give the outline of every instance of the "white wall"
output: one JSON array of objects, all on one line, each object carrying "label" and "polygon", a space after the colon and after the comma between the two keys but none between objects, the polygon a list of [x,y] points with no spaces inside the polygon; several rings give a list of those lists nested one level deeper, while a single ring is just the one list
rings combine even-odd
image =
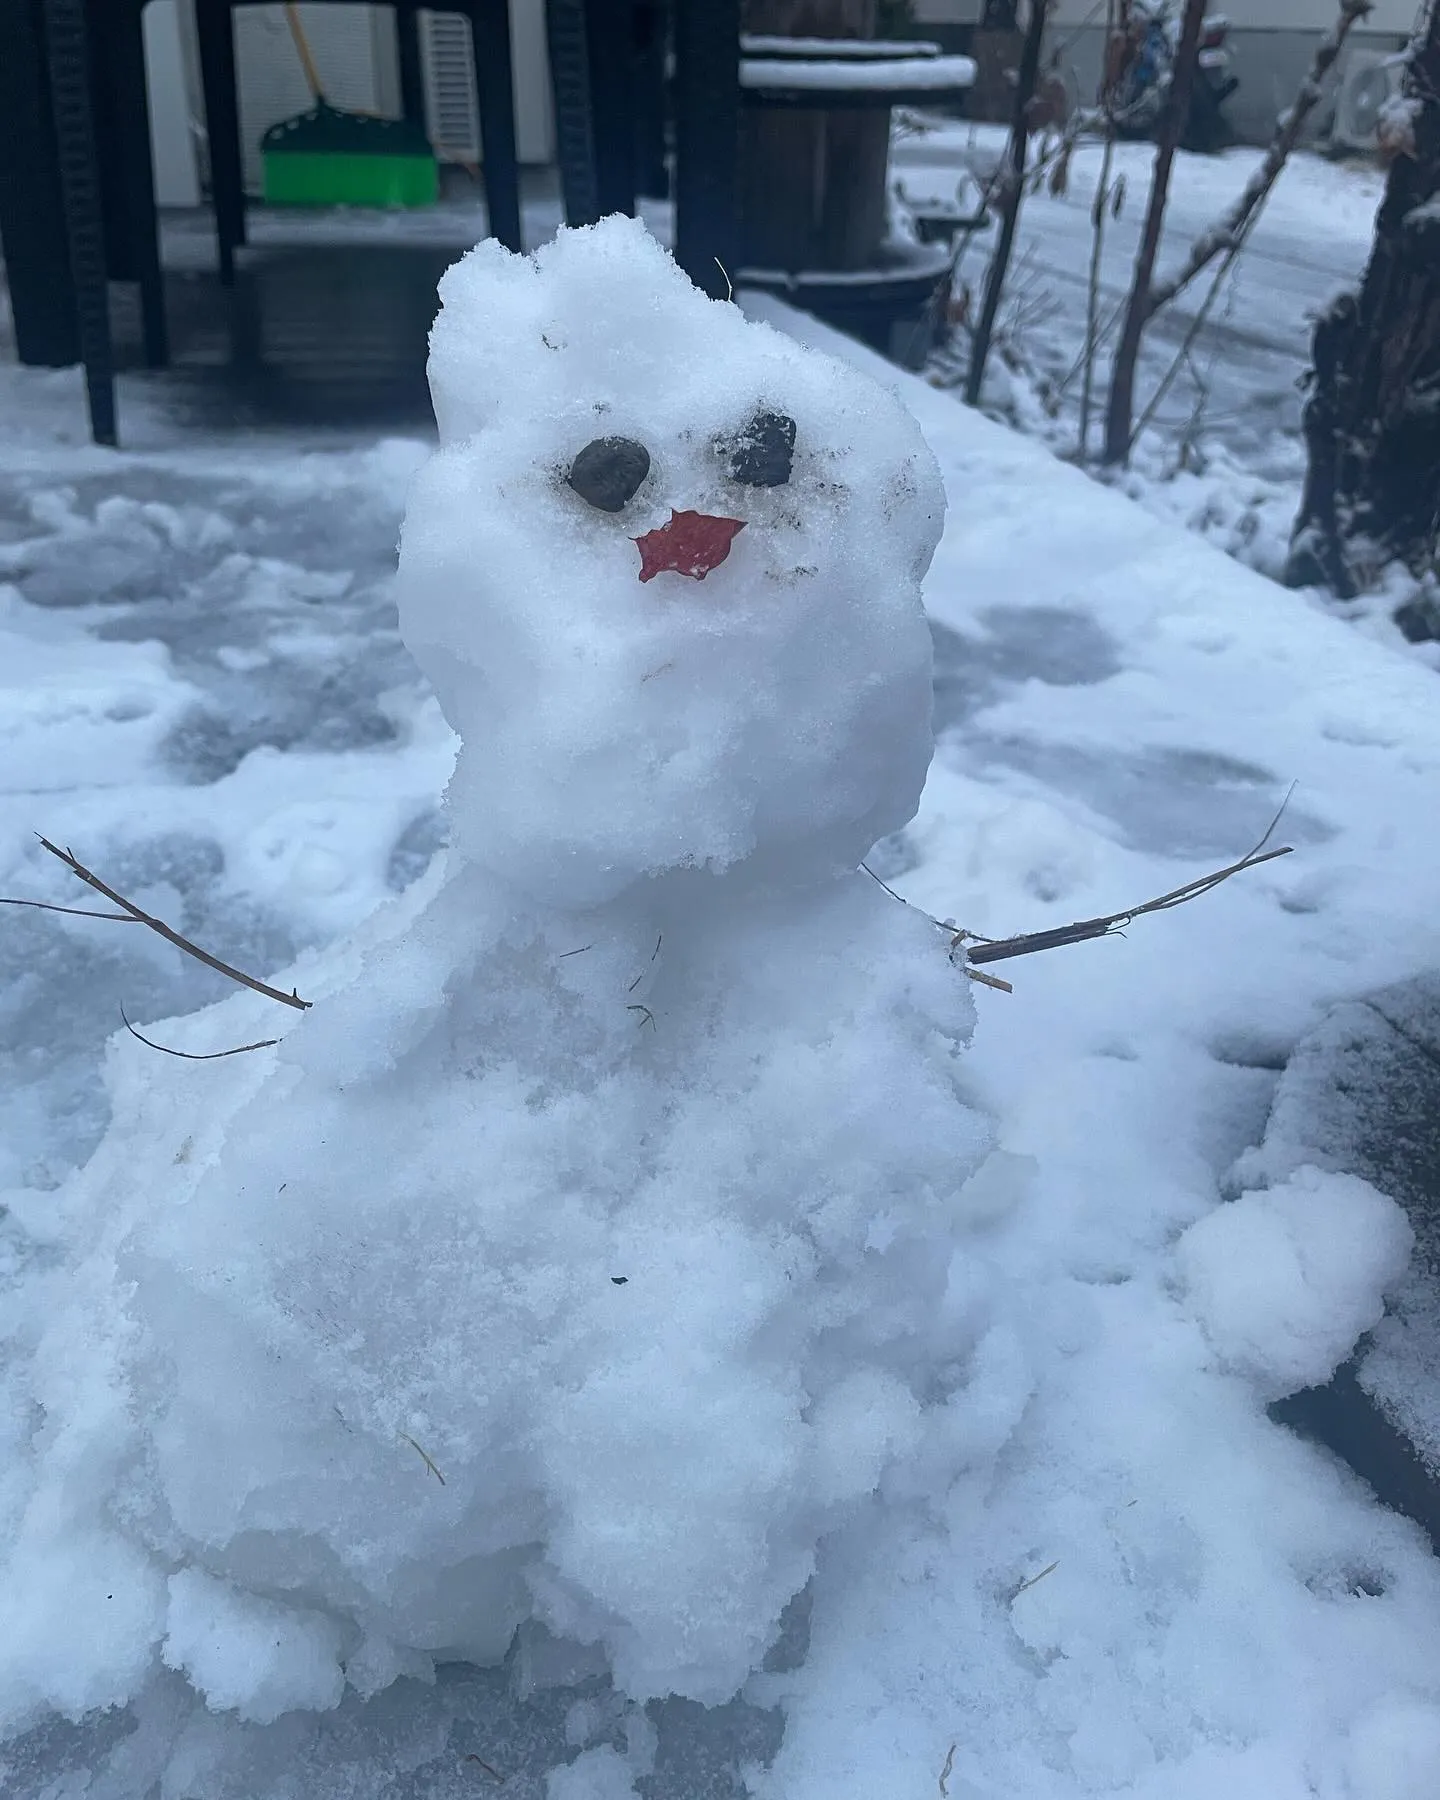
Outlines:
[{"label": "white wall", "polygon": [[[329,97],[338,105],[395,114],[400,106],[392,9],[387,6],[304,6],[299,10]],[[258,136],[266,125],[308,106],[309,96],[280,6],[274,4],[245,6],[237,16],[237,49],[240,66],[242,120],[247,149],[247,176],[252,189],[259,186]],[[544,163],[554,159],[554,128],[545,32],[544,0],[510,0],[518,153],[521,162]],[[174,137],[172,114],[204,119],[189,0],[158,0],[146,9],[147,37],[158,36],[150,57],[151,110],[165,115],[167,132]],[[172,44],[177,13],[184,73],[182,85]],[[177,187],[165,197],[172,204],[187,203]],[[150,29],[151,14],[157,17],[158,34]]]},{"label": "white wall", "polygon": [[180,20],[175,0],[154,0],[142,14],[153,172],[158,206],[192,207],[199,204],[200,192],[196,154],[196,118],[187,83]]},{"label": "white wall", "polygon": [[510,0],[513,69],[517,123],[517,152],[521,163],[546,163],[553,160],[555,153],[553,106],[548,60],[544,0]]}]

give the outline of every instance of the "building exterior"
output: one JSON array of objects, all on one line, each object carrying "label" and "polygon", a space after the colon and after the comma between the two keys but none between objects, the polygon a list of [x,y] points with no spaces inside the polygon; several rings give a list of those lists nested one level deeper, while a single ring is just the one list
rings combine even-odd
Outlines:
[{"label": "building exterior", "polygon": [[[1237,0],[1227,15],[1239,89],[1228,106],[1229,117],[1243,142],[1267,142],[1278,114],[1292,101],[1320,38],[1336,16],[1336,0]],[[190,0],[151,0],[144,15],[157,189],[161,204],[194,205],[204,176],[205,145]],[[298,10],[329,98],[339,106],[396,115],[400,104],[395,16],[387,5],[304,4]],[[236,45],[247,184],[259,191],[259,139],[268,126],[309,106],[309,93],[280,4],[255,4],[236,12]],[[481,157],[469,34],[460,17],[438,10],[420,15],[427,130],[442,160],[475,166]],[[545,0],[510,0],[518,149],[522,164],[553,162],[555,141],[545,33]],[[1104,0],[1054,0],[1050,45],[1072,94],[1087,98],[1095,92],[1103,45]],[[1376,0],[1371,14],[1351,36],[1334,84],[1337,90],[1359,61],[1373,62],[1402,48],[1414,22],[1419,0]],[[984,10],[984,0],[911,0],[914,28],[951,49],[967,50]],[[1312,136],[1324,137],[1335,112],[1333,96],[1315,115]]]},{"label": "building exterior", "polygon": [[[1242,140],[1261,144],[1269,139],[1278,113],[1291,103],[1309,65],[1316,44],[1338,14],[1335,0],[1235,0],[1231,5],[1215,0],[1214,11],[1228,17],[1235,72],[1241,84],[1227,111]],[[1104,8],[1093,0],[1056,0],[1050,44],[1060,52],[1063,69],[1083,96],[1093,95],[1100,67]],[[1348,59],[1390,53],[1402,48],[1414,24],[1420,0],[1376,0],[1372,14],[1350,36],[1346,54],[1337,73],[1343,82]],[[914,0],[913,13],[916,27],[958,49],[980,20],[983,0]],[[1330,108],[1322,107],[1315,123],[1318,134],[1327,130]]]},{"label": "building exterior", "polygon": [[[190,0],[151,0],[145,11],[147,70],[158,197],[162,205],[195,205],[204,168],[203,114]],[[297,9],[328,99],[339,107],[399,116],[400,81],[395,16],[389,6],[305,4]],[[247,186],[258,193],[260,183],[260,138],[269,126],[310,106],[311,98],[282,6],[258,3],[238,10],[235,21],[237,73]],[[474,74],[468,28],[459,16],[435,10],[419,16],[427,131],[441,160],[473,165],[481,160]],[[544,0],[510,0],[518,153],[521,163],[544,164],[554,159],[554,125],[546,51]]]}]

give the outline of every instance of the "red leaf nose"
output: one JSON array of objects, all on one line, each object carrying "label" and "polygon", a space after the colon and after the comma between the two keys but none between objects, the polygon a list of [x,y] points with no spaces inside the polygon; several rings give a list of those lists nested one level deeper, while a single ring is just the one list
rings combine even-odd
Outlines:
[{"label": "red leaf nose", "polygon": [[668,523],[635,539],[641,555],[640,581],[645,582],[662,572],[673,572],[699,581],[726,559],[735,537],[744,527],[744,521],[689,511],[673,511]]}]

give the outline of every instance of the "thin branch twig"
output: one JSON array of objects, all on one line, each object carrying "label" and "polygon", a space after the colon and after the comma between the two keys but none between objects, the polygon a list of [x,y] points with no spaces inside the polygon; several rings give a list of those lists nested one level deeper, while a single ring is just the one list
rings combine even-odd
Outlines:
[{"label": "thin branch twig", "polygon": [[1119,933],[1135,919],[1148,913],[1171,908],[1199,897],[1235,874],[1292,853],[1293,847],[1286,846],[1258,855],[1251,855],[1172,894],[1125,911],[1049,931],[1033,933],[982,944],[967,953],[967,960],[980,964],[1033,953]]},{"label": "thin branch twig", "polygon": [[983,943],[967,954],[968,959],[981,964],[1116,934],[1138,917],[1179,906],[1204,895],[1234,875],[1294,852],[1291,845],[1269,850],[1265,848],[1289,802],[1289,792],[1273,820],[1253,849],[1234,863],[1130,909],[1052,930]]},{"label": "thin branch twig", "polygon": [[1293,104],[1280,115],[1267,152],[1229,212],[1193,243],[1185,264],[1172,277],[1151,286],[1146,302],[1147,320],[1177,296],[1211,261],[1240,239],[1254,221],[1299,140],[1305,122],[1322,97],[1324,80],[1339,56],[1350,30],[1373,10],[1372,0],[1340,0],[1337,19],[1315,48],[1311,66]]},{"label": "thin branch twig", "polygon": [[121,1015],[126,1030],[134,1037],[151,1049],[173,1057],[189,1060],[216,1060],[268,1047],[274,1047],[280,1040],[262,1040],[212,1053],[197,1053],[184,1051],[158,1043],[141,1033],[129,1020],[122,1006]]},{"label": "thin branch twig", "polygon": [[74,908],[32,899],[0,896],[0,904],[48,911],[66,915],[94,918],[115,922],[142,923],[133,914],[105,912],[93,909]]},{"label": "thin branch twig", "polygon": [[1006,153],[1006,177],[1001,193],[1000,231],[987,275],[981,314],[975,333],[965,387],[965,403],[975,407],[979,402],[993,331],[1007,273],[1027,178],[1027,154],[1031,128],[1030,109],[1035,96],[1044,31],[1050,14],[1050,0],[1031,0],[1032,9],[1021,53],[1010,133]]},{"label": "thin branch twig", "polygon": [[1059,1566],[1058,1558],[1034,1576],[1022,1581],[1010,1596],[1012,1601],[1035,1586],[1056,1570]]},{"label": "thin branch twig", "polygon": [[864,863],[859,866],[893,898],[919,912],[952,938],[951,953],[963,951],[965,971],[977,979],[986,979],[978,965],[1085,942],[1122,932],[1126,925],[1147,914],[1171,909],[1204,895],[1234,875],[1293,853],[1293,845],[1266,850],[1294,791],[1293,783],[1265,832],[1249,853],[1230,865],[1186,883],[1179,888],[1122,911],[1052,929],[992,941],[936,918],[906,899]]},{"label": "thin branch twig", "polygon": [[421,1458],[430,1472],[442,1486],[446,1485],[444,1476],[431,1457],[419,1443],[408,1433],[402,1431],[398,1434],[399,1438],[411,1446]]},{"label": "thin branch twig", "polygon": [[1133,437],[1137,441],[1155,416],[1180,372],[1190,358],[1194,346],[1229,275],[1240,255],[1258,218],[1257,210],[1236,232],[1220,261],[1205,296],[1190,322],[1177,353],[1134,427]]},{"label": "thin branch twig", "polygon": [[1159,123],[1147,205],[1119,342],[1112,361],[1103,438],[1102,462],[1109,467],[1127,464],[1133,443],[1134,387],[1144,330],[1154,310],[1151,304],[1156,259],[1159,254],[1173,168],[1185,125],[1197,68],[1205,0],[1184,0],[1179,38],[1174,53],[1167,92]]},{"label": "thin branch twig", "polygon": [[232,980],[265,996],[299,1010],[307,1010],[312,1003],[301,999],[296,992],[286,993],[264,983],[208,953],[157,918],[147,913],[105,883],[78,860],[68,848],[62,849],[37,833],[42,847],[63,862],[79,878],[120,908],[128,919],[146,926],[187,954]]},{"label": "thin branch twig", "polygon": [[[951,954],[965,941],[973,939],[974,935],[937,918],[907,899],[885,881],[866,863],[862,862],[859,867],[892,898],[902,905],[918,912],[934,926],[952,937]],[[1013,994],[1013,984],[972,966],[967,960],[963,967],[967,977],[984,985]]]}]

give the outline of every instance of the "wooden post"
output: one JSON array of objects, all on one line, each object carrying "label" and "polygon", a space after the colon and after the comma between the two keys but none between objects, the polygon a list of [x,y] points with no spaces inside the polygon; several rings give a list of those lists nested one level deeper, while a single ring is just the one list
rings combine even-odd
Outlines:
[{"label": "wooden post", "polygon": [[424,126],[426,115],[419,11],[397,6],[394,11],[397,46],[397,63],[402,117],[409,123]]},{"label": "wooden post", "polygon": [[595,223],[601,215],[596,171],[586,10],[584,0],[546,0],[547,45],[554,105],[557,152],[565,220],[572,229]]},{"label": "wooden post", "polygon": [[617,213],[635,214],[635,135],[633,109],[633,29],[631,0],[586,0],[586,30],[590,80],[591,114],[598,205],[601,216]]},{"label": "wooden post", "polygon": [[5,252],[17,351],[21,364],[63,367],[75,363],[80,355],[75,302],[53,117],[49,102],[47,65],[39,0],[0,0],[0,198],[0,236]]},{"label": "wooden post", "polygon": [[727,274],[737,266],[740,237],[738,168],[740,132],[739,46],[740,0],[675,0],[676,260],[698,287],[719,298],[729,297]]},{"label": "wooden post", "polygon": [[477,82],[487,219],[490,233],[507,248],[518,253],[523,248],[513,80],[513,61],[508,0],[471,0],[468,9]]},{"label": "wooden post", "polygon": [[107,214],[107,265],[111,278],[137,282],[140,288],[144,356],[149,368],[164,367],[168,361],[168,336],[151,147],[149,103],[143,34],[143,6],[136,0],[89,0],[86,15],[93,77],[91,87],[98,138],[107,148],[99,170]]},{"label": "wooden post", "polygon": [[[750,108],[744,114],[741,137],[743,257],[745,266],[790,272],[805,270],[847,271],[873,267],[886,231],[886,173],[889,143],[889,113],[885,108],[832,107],[810,109]],[[747,0],[742,9],[743,29],[763,35],[852,39],[874,38],[876,0]]]},{"label": "wooden post", "polygon": [[97,443],[114,446],[117,440],[113,355],[110,327],[101,199],[91,105],[84,0],[45,0],[45,21],[65,220],[92,436]]},{"label": "wooden post", "polygon": [[220,280],[226,287],[234,284],[234,249],[245,242],[245,199],[231,0],[195,0],[195,21],[205,111],[212,208],[215,216]]}]

